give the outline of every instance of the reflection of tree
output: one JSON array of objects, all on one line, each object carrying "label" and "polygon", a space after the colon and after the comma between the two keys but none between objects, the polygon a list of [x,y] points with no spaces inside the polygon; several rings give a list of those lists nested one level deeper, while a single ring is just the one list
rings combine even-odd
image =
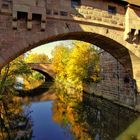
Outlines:
[{"label": "reflection of tree", "polygon": [[80,122],[80,120],[79,115],[83,112],[78,112],[80,111],[78,107],[74,106],[73,107],[70,105],[74,103],[70,103],[66,104],[64,102],[58,101],[56,102],[54,102],[53,107],[53,120],[57,123],[59,124],[63,127],[67,129],[69,128],[69,132],[70,130],[74,135],[76,139],[81,140],[86,140],[84,139],[90,140],[92,139],[91,135],[88,133],[88,129],[85,122]]},{"label": "reflection of tree", "polygon": [[128,127],[128,125],[132,123],[137,116],[138,115],[128,109],[124,108],[121,107],[111,103],[111,102],[95,97],[87,95],[84,95],[84,99],[83,102],[79,102],[74,99],[74,101],[69,95],[69,99],[64,96],[62,92],[59,94],[58,92],[58,96],[62,97],[56,102],[54,102],[53,107],[53,120],[65,128],[69,128],[69,129],[75,137],[75,139],[80,140],[91,140],[95,139],[102,140],[110,140],[114,139],[122,132]]},{"label": "reflection of tree", "polygon": [[18,98],[14,99],[9,95],[5,96],[4,97],[0,102],[0,124],[1,128],[0,135],[0,139],[6,140],[17,139],[26,139],[26,140],[30,139],[32,132],[32,125],[30,117],[30,113],[29,110],[25,111],[23,111],[21,99]]},{"label": "reflection of tree", "polygon": [[[67,124],[66,110],[65,106],[66,108],[65,104],[62,104],[62,102],[54,102],[53,107],[53,119],[54,121],[62,126],[66,126]],[[60,106],[63,105],[63,107]]]},{"label": "reflection of tree", "polygon": [[[70,130],[73,135],[74,133],[75,138],[79,140],[83,140],[87,139],[88,140],[92,139],[92,138],[88,132],[88,129],[85,122],[81,122],[80,117],[82,112],[80,112],[80,101],[76,100],[76,98],[70,97],[72,96],[67,97],[63,95],[65,93],[61,92],[58,95],[60,100],[55,102],[54,102],[52,110],[53,110],[53,120],[57,123],[59,124],[66,129],[69,129],[69,132]],[[75,95],[77,95],[76,93]]]},{"label": "reflection of tree", "polygon": [[[114,104],[107,100],[103,100],[102,98],[99,98],[87,95],[84,94],[84,101],[87,105],[87,107],[85,107],[89,110],[84,109],[83,108],[83,112],[85,110],[86,114],[86,119],[84,120],[87,120],[89,125],[92,126],[94,126],[94,132],[96,135],[96,137],[98,132],[98,137],[99,137],[104,140],[110,140],[114,139],[122,132],[137,118],[138,114],[135,112],[133,112],[133,111]],[[128,135],[130,135],[129,133]]]}]

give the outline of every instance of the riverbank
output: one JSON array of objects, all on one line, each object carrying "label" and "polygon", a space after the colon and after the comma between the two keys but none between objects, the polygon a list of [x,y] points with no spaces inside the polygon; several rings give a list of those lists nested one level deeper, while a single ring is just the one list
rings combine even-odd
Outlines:
[{"label": "riverbank", "polygon": [[129,105],[125,103],[123,103],[123,102],[118,99],[120,98],[117,99],[113,97],[115,96],[112,95],[104,94],[100,92],[96,91],[96,89],[94,89],[91,85],[85,84],[84,85],[84,90],[83,91],[87,94],[101,98],[105,99],[117,105],[121,106],[125,108],[127,108],[133,111],[138,112],[140,113],[140,105]]}]

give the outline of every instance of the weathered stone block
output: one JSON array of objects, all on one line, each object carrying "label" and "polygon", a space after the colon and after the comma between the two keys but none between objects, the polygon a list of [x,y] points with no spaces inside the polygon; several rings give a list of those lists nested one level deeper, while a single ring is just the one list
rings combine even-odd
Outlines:
[{"label": "weathered stone block", "polygon": [[30,30],[32,29],[32,21],[27,21],[27,29]]},{"label": "weathered stone block", "polygon": [[117,24],[117,21],[115,20],[110,20],[112,24]]},{"label": "weathered stone block", "polygon": [[13,29],[17,29],[17,21],[13,21],[12,24]]},{"label": "weathered stone block", "polygon": [[32,19],[32,13],[30,12],[28,12],[28,20],[31,21]]},{"label": "weathered stone block", "polygon": [[41,22],[41,29],[43,32],[46,28],[46,23],[45,22]]}]

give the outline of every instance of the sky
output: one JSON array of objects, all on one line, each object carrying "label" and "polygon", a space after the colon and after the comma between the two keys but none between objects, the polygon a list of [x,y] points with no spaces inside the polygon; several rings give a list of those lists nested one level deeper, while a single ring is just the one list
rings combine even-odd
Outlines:
[{"label": "sky", "polygon": [[36,48],[31,50],[31,53],[37,53],[42,54],[43,53],[44,54],[45,52],[46,56],[47,54],[50,59],[52,57],[51,53],[54,48],[59,45],[63,45],[67,47],[71,47],[72,45],[72,40],[67,40],[63,41],[58,41],[50,43],[45,44],[37,47]]}]

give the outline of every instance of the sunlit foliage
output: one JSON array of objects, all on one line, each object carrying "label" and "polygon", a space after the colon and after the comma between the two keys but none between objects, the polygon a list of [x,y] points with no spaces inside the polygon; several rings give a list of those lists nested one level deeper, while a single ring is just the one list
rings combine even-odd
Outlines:
[{"label": "sunlit foliage", "polygon": [[61,75],[62,73],[64,76],[66,66],[69,60],[69,57],[70,49],[64,46],[56,46],[52,52],[52,57],[53,55],[52,62],[53,66],[55,71],[57,75]]},{"label": "sunlit foliage", "polygon": [[67,67],[66,69],[68,81],[69,81],[75,84],[81,82],[83,82],[90,79],[93,74],[97,71],[98,63],[99,58],[98,57],[97,52],[94,47],[94,46],[88,43],[82,42],[78,42],[78,41],[73,43],[75,47],[73,47],[72,52],[69,57],[69,62],[67,63]]},{"label": "sunlit foliage", "polygon": [[97,82],[99,79],[98,75],[99,71],[99,59],[97,51],[92,44],[87,43],[79,41],[74,41],[71,48],[69,48],[62,46],[57,46],[54,50],[52,54],[53,58],[52,59],[53,66],[56,73],[56,79],[54,79],[58,82],[60,82],[67,88],[71,87],[75,87],[78,89],[82,90],[83,86],[82,84],[85,82],[94,81],[92,82]]},{"label": "sunlit foliage", "polygon": [[25,59],[26,62],[29,63],[48,63],[49,61],[49,59],[47,55],[46,54],[42,54],[32,53],[28,55]]},{"label": "sunlit foliage", "polygon": [[23,57],[24,56],[21,56],[19,57],[5,66],[1,71],[0,80],[0,92],[2,95],[4,91],[7,90],[12,90],[15,83],[16,77],[19,76],[23,76],[23,77],[28,75],[31,74],[31,70],[29,66],[24,62]]},{"label": "sunlit foliage", "polygon": [[32,71],[32,74],[29,75],[24,78],[24,89],[26,90],[30,90],[35,88],[41,85],[41,83],[42,85],[45,80],[45,76],[44,76],[40,73],[36,71]]}]

